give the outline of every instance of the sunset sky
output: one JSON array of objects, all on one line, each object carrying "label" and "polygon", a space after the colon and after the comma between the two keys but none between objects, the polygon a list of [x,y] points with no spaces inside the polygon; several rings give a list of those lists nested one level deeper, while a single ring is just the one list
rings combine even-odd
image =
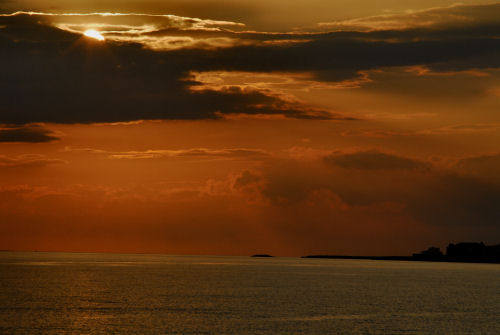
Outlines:
[{"label": "sunset sky", "polygon": [[444,0],[235,0],[96,0],[0,0],[0,250],[24,250],[244,255],[259,253],[294,256],[310,254],[407,255],[434,245],[440,247],[459,241],[483,241],[488,244],[500,244],[500,3],[471,0],[454,1]]}]

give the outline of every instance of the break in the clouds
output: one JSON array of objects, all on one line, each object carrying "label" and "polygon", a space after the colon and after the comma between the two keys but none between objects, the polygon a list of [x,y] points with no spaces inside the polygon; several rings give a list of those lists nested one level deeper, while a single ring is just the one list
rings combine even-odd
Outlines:
[{"label": "break in the clouds", "polygon": [[[458,6],[392,17],[390,22],[402,22],[408,18],[409,25],[380,24],[375,17],[361,21],[365,27],[369,23],[380,28],[371,30],[321,32],[267,33],[242,31],[243,23],[172,16],[132,15],[56,15],[20,13],[0,16],[0,45],[4,51],[0,57],[3,65],[0,82],[0,123],[21,124],[42,122],[67,123],[116,122],[140,120],[180,120],[219,119],[233,115],[270,116],[304,119],[351,120],[357,118],[334,110],[313,108],[302,101],[269,89],[244,89],[235,86],[216,89],[205,87],[191,74],[215,71],[235,71],[259,73],[304,73],[313,76],[317,81],[338,82],[357,79],[369,70],[381,70],[393,67],[423,66],[433,71],[457,71],[499,68],[500,50],[498,15],[500,6],[493,4],[480,6]],[[101,30],[107,41],[99,42],[82,36],[85,27]],[[422,17],[430,17],[424,27],[411,23]],[[461,26],[450,21],[468,23]]]},{"label": "break in the clouds", "polygon": [[243,28],[244,24],[235,22],[166,15],[107,13],[79,14],[58,14],[27,12],[19,12],[14,15],[35,15],[47,24],[74,33],[81,34],[90,29],[98,30],[107,40],[128,43],[134,42],[142,44],[149,48],[157,50],[169,50],[189,47],[206,48],[229,46],[234,44],[235,39],[228,35],[224,36],[223,32]]}]

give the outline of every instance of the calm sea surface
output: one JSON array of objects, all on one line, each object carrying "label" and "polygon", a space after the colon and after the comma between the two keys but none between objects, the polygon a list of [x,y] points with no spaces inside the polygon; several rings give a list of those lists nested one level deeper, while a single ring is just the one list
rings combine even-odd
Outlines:
[{"label": "calm sea surface", "polygon": [[1,252],[0,257],[0,334],[476,334],[500,334],[500,265],[346,260],[329,260],[286,258],[258,259],[247,257],[223,257],[142,255],[43,253],[17,253]]}]

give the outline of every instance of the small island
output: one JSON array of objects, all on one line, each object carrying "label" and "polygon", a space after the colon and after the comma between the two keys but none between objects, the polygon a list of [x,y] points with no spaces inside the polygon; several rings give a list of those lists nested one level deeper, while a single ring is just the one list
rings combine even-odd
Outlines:
[{"label": "small island", "polygon": [[478,243],[474,242],[461,242],[456,244],[450,243],[446,249],[446,254],[443,254],[439,247],[431,247],[419,253],[415,253],[411,256],[357,256],[335,255],[312,255],[304,256],[301,258],[315,258],[338,259],[382,260],[415,261],[448,262],[486,263],[500,263],[500,245],[487,246],[482,242]]},{"label": "small island", "polygon": [[274,257],[274,256],[267,254],[255,254],[250,257],[261,258],[269,258]]}]

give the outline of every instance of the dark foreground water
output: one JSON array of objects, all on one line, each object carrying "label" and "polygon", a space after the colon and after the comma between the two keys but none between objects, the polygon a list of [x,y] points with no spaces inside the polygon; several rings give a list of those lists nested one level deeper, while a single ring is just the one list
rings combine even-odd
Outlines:
[{"label": "dark foreground water", "polygon": [[285,258],[257,259],[246,257],[226,257],[44,253],[14,253],[2,252],[0,256],[0,334],[476,334],[500,334],[500,266],[488,264],[462,264],[345,260],[328,260]]}]

